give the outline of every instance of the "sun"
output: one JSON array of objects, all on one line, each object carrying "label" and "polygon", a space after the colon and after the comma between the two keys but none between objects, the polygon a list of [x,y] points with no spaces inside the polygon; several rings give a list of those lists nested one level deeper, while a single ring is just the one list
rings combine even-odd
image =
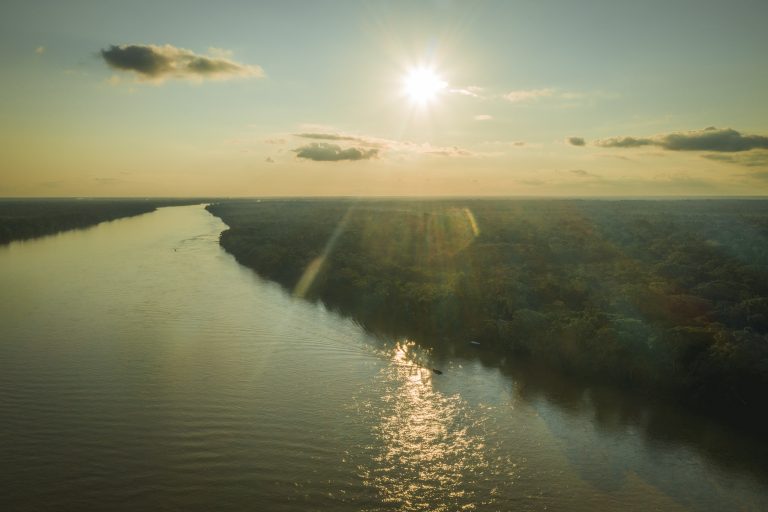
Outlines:
[{"label": "sun", "polygon": [[421,67],[412,69],[403,77],[403,93],[413,102],[420,105],[425,105],[431,102],[447,87],[447,83],[434,71],[428,68]]}]

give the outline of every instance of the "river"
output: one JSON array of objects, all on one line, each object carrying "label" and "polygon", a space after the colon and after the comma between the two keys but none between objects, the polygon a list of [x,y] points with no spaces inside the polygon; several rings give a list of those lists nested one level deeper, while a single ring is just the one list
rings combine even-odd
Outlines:
[{"label": "river", "polygon": [[372,336],[353,321],[291,295],[236,263],[216,242],[225,225],[199,206],[172,207],[82,230],[0,247],[0,508],[5,511],[48,510],[340,510],[558,510],[581,511],[610,510],[768,510],[768,476],[765,445],[693,415],[659,405],[645,404],[610,390],[580,386],[539,371],[494,363],[474,346],[463,356],[436,356],[408,342]]}]

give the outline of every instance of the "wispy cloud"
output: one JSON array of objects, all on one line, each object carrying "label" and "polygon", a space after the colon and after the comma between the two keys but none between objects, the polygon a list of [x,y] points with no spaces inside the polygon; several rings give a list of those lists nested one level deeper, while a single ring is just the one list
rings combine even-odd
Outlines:
[{"label": "wispy cloud", "polygon": [[473,117],[474,120],[479,121],[483,121],[492,120],[493,116],[486,114],[478,114]]},{"label": "wispy cloud", "polygon": [[468,150],[461,148],[457,146],[445,147],[433,148],[428,146],[426,147],[422,146],[423,152],[426,154],[450,157],[464,157],[471,156],[475,154]]},{"label": "wispy cloud", "polygon": [[476,146],[480,152],[479,154],[483,156],[494,156],[496,157],[508,154],[510,150],[517,152],[521,150],[534,150],[540,148],[540,144],[532,144],[522,140],[486,140],[478,143]]},{"label": "wispy cloud", "polygon": [[595,141],[595,145],[608,148],[633,148],[647,146],[654,146],[673,151],[708,151],[724,153],[731,153],[749,151],[755,149],[768,149],[768,137],[757,135],[745,135],[731,128],[721,129],[709,127],[703,130],[656,135],[649,137],[616,137]]},{"label": "wispy cloud", "polygon": [[768,167],[768,151],[750,151],[750,152],[734,154],[729,154],[715,153],[702,155],[703,157],[711,160],[739,165],[747,167]]},{"label": "wispy cloud", "polygon": [[468,87],[457,88],[453,88],[448,91],[452,93],[470,97],[475,98],[484,98],[485,96],[484,88],[477,86],[466,86]]},{"label": "wispy cloud", "polygon": [[587,178],[600,179],[601,177],[595,174],[594,174],[582,169],[574,169],[569,171],[571,174],[576,176],[580,178]]},{"label": "wispy cloud", "polygon": [[603,91],[581,92],[564,90],[556,87],[549,87],[508,90],[504,92],[475,85],[449,88],[449,93],[481,101],[502,101],[518,105],[544,104],[549,105],[553,104],[559,107],[573,107],[589,105],[600,99],[610,99],[617,98],[616,94]]},{"label": "wispy cloud", "polygon": [[514,103],[528,103],[537,101],[543,98],[554,97],[557,93],[556,89],[552,88],[543,88],[540,89],[514,90],[502,95],[503,98],[508,101]]},{"label": "wispy cloud", "polygon": [[569,91],[551,87],[544,88],[515,90],[497,96],[506,101],[518,105],[529,105],[538,104],[555,105],[559,107],[573,107],[589,105],[601,98],[611,98],[616,96],[598,91],[588,93]]},{"label": "wispy cloud", "polygon": [[258,66],[239,63],[230,59],[230,53],[220,49],[211,49],[208,55],[200,55],[189,50],[168,45],[136,44],[114,45],[100,51],[100,55],[112,69],[134,73],[139,81],[159,83],[171,78],[176,79],[199,81],[207,79],[222,80],[245,77],[260,77],[264,75],[262,68]]},{"label": "wispy cloud", "polygon": [[362,143],[365,145],[374,146],[378,146],[378,143],[376,143],[363,137],[333,133],[297,133],[293,135],[302,138],[321,140],[344,141],[353,141]]},{"label": "wispy cloud", "polygon": [[752,173],[748,174],[744,174],[738,176],[743,177],[760,181],[768,181],[768,171],[761,171]]},{"label": "wispy cloud", "polygon": [[378,149],[374,148],[364,148],[352,147],[344,149],[338,145],[329,143],[312,143],[300,147],[294,150],[298,158],[300,158],[317,161],[339,161],[348,160],[352,161],[361,160],[366,160],[377,157]]}]

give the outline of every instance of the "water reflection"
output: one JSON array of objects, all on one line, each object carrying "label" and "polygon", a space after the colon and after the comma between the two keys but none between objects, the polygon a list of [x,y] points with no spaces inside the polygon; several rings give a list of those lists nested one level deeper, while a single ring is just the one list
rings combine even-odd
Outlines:
[{"label": "water reflection", "polygon": [[487,415],[471,406],[458,394],[447,394],[435,388],[434,379],[441,379],[421,363],[426,356],[419,353],[413,342],[396,343],[389,354],[390,364],[383,368],[375,379],[375,386],[382,391],[379,400],[365,402],[364,412],[373,425],[375,441],[368,449],[369,464],[359,467],[365,484],[374,488],[384,506],[401,510],[472,510],[481,505],[491,505],[501,494],[500,484],[514,481],[516,465],[503,458],[493,446],[486,446],[484,431]]}]

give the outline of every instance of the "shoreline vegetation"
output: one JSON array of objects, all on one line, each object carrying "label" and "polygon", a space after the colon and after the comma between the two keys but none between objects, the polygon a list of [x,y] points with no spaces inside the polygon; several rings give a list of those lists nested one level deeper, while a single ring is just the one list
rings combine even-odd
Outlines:
[{"label": "shoreline vegetation", "polygon": [[25,240],[53,234],[74,229],[81,229],[93,226],[103,222],[149,213],[160,207],[191,204],[196,204],[204,201],[185,199],[128,199],[106,198],[91,199],[61,198],[46,198],[12,199],[0,199],[0,245],[7,244],[13,241]]},{"label": "shoreline vegetation", "polygon": [[541,363],[578,378],[615,385],[695,409],[750,430],[768,426],[768,415],[762,406],[768,387],[768,200],[660,200],[460,199],[440,200],[266,199],[262,200],[229,200],[210,204],[207,209],[230,227],[220,235],[220,244],[242,264],[307,300],[321,300],[328,306],[350,316],[374,332],[408,338],[441,354],[494,354],[500,361],[510,359]]}]

